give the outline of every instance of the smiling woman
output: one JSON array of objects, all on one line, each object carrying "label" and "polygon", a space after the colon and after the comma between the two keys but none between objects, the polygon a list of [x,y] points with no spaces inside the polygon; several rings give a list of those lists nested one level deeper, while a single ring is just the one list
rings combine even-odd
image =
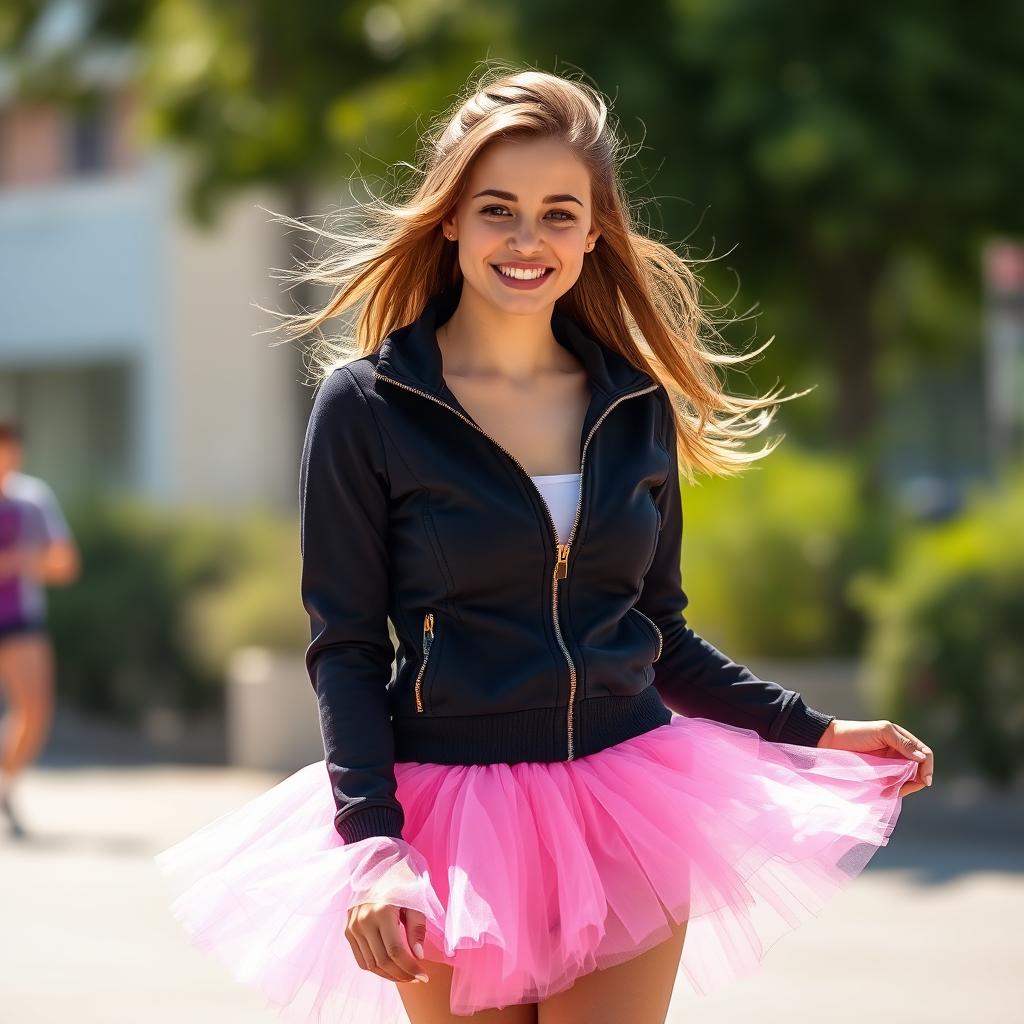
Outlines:
[{"label": "smiling woman", "polygon": [[179,890],[174,910],[198,942],[279,1005],[332,1024],[437,1024],[468,1015],[490,1024],[663,1023],[677,978],[704,995],[754,971],[776,940],[822,909],[887,842],[921,763],[931,775],[930,750],[893,722],[842,722],[730,659],[687,625],[681,575],[682,473],[735,473],[771,451],[744,452],[742,443],[766,428],[780,398],[733,398],[717,379],[716,365],[740,362],[702,336],[709,322],[689,263],[633,225],[621,186],[618,143],[602,95],[580,82],[527,69],[483,82],[428,136],[422,177],[400,203],[373,205],[361,230],[331,234],[339,248],[304,274],[338,288],[326,308],[290,319],[302,334],[360,302],[354,348],[328,341],[314,351],[322,370],[299,465],[301,594],[312,627],[306,661],[322,729],[325,757],[157,858]]}]

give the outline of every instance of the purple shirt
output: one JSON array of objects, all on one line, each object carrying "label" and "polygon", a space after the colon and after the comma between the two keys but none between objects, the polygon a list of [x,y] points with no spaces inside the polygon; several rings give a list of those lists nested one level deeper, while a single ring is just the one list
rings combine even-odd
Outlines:
[{"label": "purple shirt", "polygon": [[[42,549],[53,541],[70,538],[70,531],[56,498],[48,485],[40,479],[20,472],[8,472],[3,481],[3,489],[0,493],[0,551]],[[46,600],[44,586],[36,577],[27,573],[0,574],[0,627],[23,622],[44,622],[46,614]]]}]

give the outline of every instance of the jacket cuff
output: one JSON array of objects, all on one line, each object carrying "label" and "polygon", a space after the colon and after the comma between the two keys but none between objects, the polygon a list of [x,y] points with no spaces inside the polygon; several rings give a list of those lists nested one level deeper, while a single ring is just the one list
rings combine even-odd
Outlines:
[{"label": "jacket cuff", "polygon": [[382,805],[374,805],[350,813],[339,821],[335,817],[335,828],[347,845],[374,836],[389,836],[395,838],[402,838],[402,828],[404,817],[402,811],[390,806]]},{"label": "jacket cuff", "polygon": [[836,716],[823,713],[807,705],[799,693],[794,700],[790,711],[783,726],[778,735],[777,741],[811,747],[816,747],[828,726]]}]

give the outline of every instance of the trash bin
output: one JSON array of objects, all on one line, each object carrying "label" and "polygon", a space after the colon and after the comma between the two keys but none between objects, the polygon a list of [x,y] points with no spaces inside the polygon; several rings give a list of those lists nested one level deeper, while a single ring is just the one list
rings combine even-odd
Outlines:
[{"label": "trash bin", "polygon": [[317,704],[301,654],[260,647],[244,647],[235,652],[229,660],[226,702],[226,738],[229,763],[241,767],[290,773],[324,757]]}]

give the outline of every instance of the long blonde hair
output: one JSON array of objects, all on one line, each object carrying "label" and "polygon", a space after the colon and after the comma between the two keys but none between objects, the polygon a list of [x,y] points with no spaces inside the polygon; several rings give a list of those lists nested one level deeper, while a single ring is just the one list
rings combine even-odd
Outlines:
[{"label": "long blonde hair", "polygon": [[[681,471],[692,484],[694,470],[728,476],[770,453],[786,435],[754,452],[742,451],[741,442],[765,430],[780,403],[808,392],[780,398],[778,391],[758,398],[726,394],[714,366],[740,363],[759,355],[770,342],[748,354],[729,354],[708,310],[699,301],[700,282],[687,259],[641,231],[619,177],[623,146],[610,123],[608,105],[597,90],[581,81],[537,70],[497,66],[466,84],[463,96],[419,138],[418,184],[398,188],[394,203],[375,196],[337,215],[342,227],[319,229],[286,215],[274,218],[327,239],[332,247],[323,257],[300,263],[300,269],[282,272],[286,279],[332,286],[334,294],[323,308],[300,314],[275,313],[293,338],[315,331],[327,320],[358,307],[353,336],[318,339],[310,351],[319,383],[338,363],[377,351],[389,332],[418,318],[429,298],[458,282],[461,275],[455,246],[445,241],[438,225],[459,201],[474,159],[495,140],[556,138],[569,146],[590,171],[594,220],[601,233],[573,287],[556,301],[556,309],[575,318],[583,328],[664,385],[672,398]],[[343,223],[356,217],[354,231]]]}]

